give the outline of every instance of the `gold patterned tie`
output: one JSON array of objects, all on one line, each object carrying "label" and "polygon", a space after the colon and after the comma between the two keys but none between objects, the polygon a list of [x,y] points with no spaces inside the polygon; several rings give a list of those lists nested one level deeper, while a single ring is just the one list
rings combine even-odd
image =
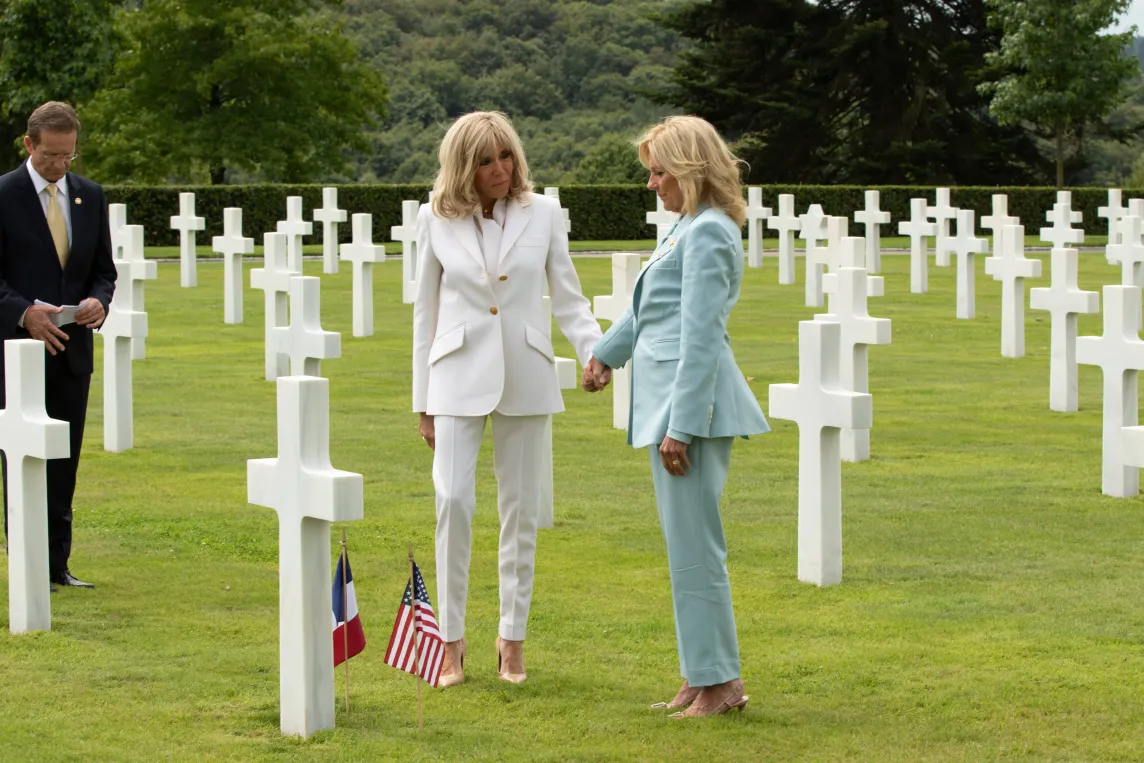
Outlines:
[{"label": "gold patterned tie", "polygon": [[66,225],[63,214],[57,201],[57,186],[54,182],[47,186],[50,196],[47,212],[47,221],[62,269],[66,266],[69,253],[69,244]]}]

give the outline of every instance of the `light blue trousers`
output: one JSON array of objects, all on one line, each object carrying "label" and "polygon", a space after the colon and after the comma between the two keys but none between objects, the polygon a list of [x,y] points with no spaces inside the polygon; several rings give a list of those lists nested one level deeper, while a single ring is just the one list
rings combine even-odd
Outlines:
[{"label": "light blue trousers", "polygon": [[657,446],[650,447],[652,473],[660,520],[667,546],[681,675],[694,687],[714,685],[740,677],[740,659],[726,561],[726,544],[719,509],[728,471],[733,438],[702,439],[696,437],[688,447],[687,454],[691,467],[683,477],[672,476],[664,469]]}]

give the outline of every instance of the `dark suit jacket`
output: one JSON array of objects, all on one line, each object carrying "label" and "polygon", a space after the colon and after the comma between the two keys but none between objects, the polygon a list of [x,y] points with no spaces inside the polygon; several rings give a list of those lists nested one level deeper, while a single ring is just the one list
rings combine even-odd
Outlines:
[{"label": "dark suit jacket", "polygon": [[[56,305],[74,305],[89,297],[100,300],[106,312],[113,297],[117,272],[112,258],[107,201],[101,186],[69,172],[67,176],[72,234],[72,241],[66,269],[61,268],[42,206],[26,164],[0,177],[0,345],[8,339],[30,337],[18,324],[25,311],[37,299]],[[63,353],[73,374],[91,374],[93,366],[93,338],[91,329],[72,324],[61,328],[69,336]],[[4,356],[0,350],[0,377],[4,372]]]}]

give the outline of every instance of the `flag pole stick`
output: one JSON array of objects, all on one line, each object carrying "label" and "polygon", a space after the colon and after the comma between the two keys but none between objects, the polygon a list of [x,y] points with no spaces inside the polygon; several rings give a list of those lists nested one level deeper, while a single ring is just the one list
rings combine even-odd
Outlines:
[{"label": "flag pole stick", "polygon": [[346,529],[342,527],[341,534],[342,568],[343,575],[342,579],[343,617],[345,621],[343,629],[343,646],[345,686],[345,700],[346,712],[350,713],[350,690],[348,640],[349,615],[348,610],[348,555]]},{"label": "flag pole stick", "polygon": [[413,601],[413,642],[415,662],[417,693],[418,728],[422,729],[422,717],[421,668],[418,641],[418,628],[417,599],[415,586],[414,565],[414,557],[412,543],[408,543],[408,552],[410,564],[410,590]]}]

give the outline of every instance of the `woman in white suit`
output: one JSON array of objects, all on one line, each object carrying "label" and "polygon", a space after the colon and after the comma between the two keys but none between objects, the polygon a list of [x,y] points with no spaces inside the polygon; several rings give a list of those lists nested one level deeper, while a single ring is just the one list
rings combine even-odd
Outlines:
[{"label": "woman in white suit", "polygon": [[475,469],[486,420],[491,418],[501,531],[499,547],[500,614],[497,673],[504,680],[518,684],[526,679],[523,651],[532,588],[546,418],[565,409],[555,373],[549,323],[542,302],[544,282],[548,280],[553,315],[584,365],[601,334],[570,257],[560,204],[533,191],[523,148],[507,117],[499,112],[475,112],[457,119],[442,141],[432,203],[421,208],[418,220],[417,286],[414,306],[413,411],[420,414],[419,433],[434,451],[433,480],[436,493],[436,558],[440,628],[446,647],[439,686],[452,686],[464,682],[465,616],[475,497]]}]

